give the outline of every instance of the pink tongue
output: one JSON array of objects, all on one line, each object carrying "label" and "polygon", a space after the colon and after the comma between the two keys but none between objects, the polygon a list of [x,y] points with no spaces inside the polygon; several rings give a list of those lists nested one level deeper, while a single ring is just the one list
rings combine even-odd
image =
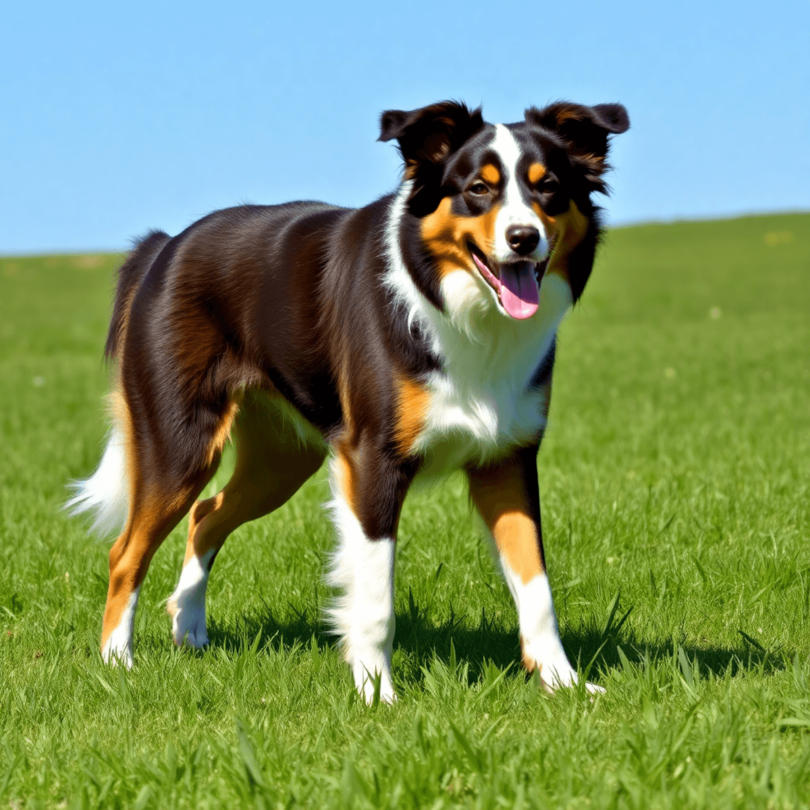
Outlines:
[{"label": "pink tongue", "polygon": [[530,317],[538,310],[538,286],[536,281],[533,262],[520,262],[500,265],[500,279],[501,283],[500,294],[501,302],[506,312],[512,317],[518,319],[525,319]]}]

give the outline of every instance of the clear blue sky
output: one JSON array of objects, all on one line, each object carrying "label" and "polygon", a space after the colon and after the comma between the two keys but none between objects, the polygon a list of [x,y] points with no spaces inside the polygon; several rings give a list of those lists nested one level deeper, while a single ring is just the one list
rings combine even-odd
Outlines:
[{"label": "clear blue sky", "polygon": [[243,202],[272,203],[306,197],[359,206],[394,188],[400,166],[393,146],[376,143],[378,114],[385,108],[414,108],[446,97],[483,105],[487,121],[519,121],[526,106],[563,98],[586,103],[622,101],[629,110],[633,129],[615,141],[611,223],[810,208],[810,2],[784,2],[595,2],[384,2],[142,2],[136,3],[32,2],[5,3],[0,18],[0,254],[66,250],[122,249],[130,238],[153,226],[175,233],[207,211]]}]

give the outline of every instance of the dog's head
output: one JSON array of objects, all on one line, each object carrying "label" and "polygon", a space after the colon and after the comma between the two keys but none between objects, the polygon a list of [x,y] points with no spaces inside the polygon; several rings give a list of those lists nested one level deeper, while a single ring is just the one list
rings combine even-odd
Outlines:
[{"label": "dog's head", "polygon": [[416,222],[419,262],[435,275],[437,303],[444,306],[448,289],[459,288],[451,276],[476,295],[512,319],[529,319],[538,308],[540,282],[545,272],[561,275],[571,287],[572,300],[577,300],[591,270],[598,232],[598,209],[590,202],[592,192],[607,192],[604,180],[610,135],[626,132],[630,123],[625,107],[615,103],[590,107],[564,102],[526,110],[524,122],[506,125],[485,124],[480,109],[472,110],[457,102],[443,102],[410,112],[391,110],[382,114],[380,141],[397,140],[405,165],[408,215]]}]

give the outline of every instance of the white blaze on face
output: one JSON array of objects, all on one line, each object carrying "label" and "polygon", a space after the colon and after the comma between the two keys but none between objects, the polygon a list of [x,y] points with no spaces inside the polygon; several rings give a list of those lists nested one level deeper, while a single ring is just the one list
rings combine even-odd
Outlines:
[{"label": "white blaze on face", "polygon": [[[521,150],[515,138],[506,126],[499,124],[495,126],[495,137],[491,147],[499,156],[505,176],[503,201],[495,223],[495,254],[493,258],[499,263],[509,263],[528,260],[534,262],[543,261],[548,255],[549,245],[546,231],[541,220],[532,208],[524,200],[518,181],[518,163],[521,157]],[[507,242],[506,231],[512,225],[532,226],[540,232],[540,241],[534,252],[527,256],[520,256],[513,251]]]}]

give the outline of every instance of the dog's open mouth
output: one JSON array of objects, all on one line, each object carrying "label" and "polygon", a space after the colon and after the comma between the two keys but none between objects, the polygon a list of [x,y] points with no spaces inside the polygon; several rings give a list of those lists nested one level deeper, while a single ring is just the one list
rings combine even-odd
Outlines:
[{"label": "dog's open mouth", "polygon": [[467,244],[474,263],[481,275],[495,291],[505,312],[515,319],[527,319],[537,311],[539,299],[539,285],[548,263],[547,259],[541,262],[521,261],[501,264],[493,269],[483,252],[472,243]]}]

